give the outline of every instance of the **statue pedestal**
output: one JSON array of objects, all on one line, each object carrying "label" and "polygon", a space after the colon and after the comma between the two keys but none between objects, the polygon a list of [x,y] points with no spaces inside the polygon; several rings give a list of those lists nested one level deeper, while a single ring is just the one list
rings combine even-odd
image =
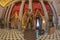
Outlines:
[{"label": "statue pedestal", "polygon": [[49,31],[48,34],[53,34],[55,31],[55,27],[51,27],[50,29],[49,27]]}]

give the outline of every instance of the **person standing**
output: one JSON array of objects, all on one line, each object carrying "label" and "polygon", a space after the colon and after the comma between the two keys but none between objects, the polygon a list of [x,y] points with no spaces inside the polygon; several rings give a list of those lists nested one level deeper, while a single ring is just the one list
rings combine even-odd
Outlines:
[{"label": "person standing", "polygon": [[37,12],[39,11],[37,9],[36,20],[35,18],[36,22],[36,39],[38,39],[39,33],[40,23],[40,19],[39,15],[41,15]]},{"label": "person standing", "polygon": [[40,27],[39,22],[39,18],[37,14],[36,19],[36,39],[38,39],[39,31],[39,25]]}]

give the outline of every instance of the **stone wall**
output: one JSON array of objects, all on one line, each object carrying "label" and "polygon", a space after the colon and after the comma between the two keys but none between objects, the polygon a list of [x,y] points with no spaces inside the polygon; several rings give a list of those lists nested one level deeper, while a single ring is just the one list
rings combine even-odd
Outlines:
[{"label": "stone wall", "polygon": [[60,0],[53,0],[53,3],[55,8],[57,12],[57,15],[60,15]]},{"label": "stone wall", "polygon": [[2,18],[4,14],[4,8],[0,6],[0,18]]},{"label": "stone wall", "polygon": [[60,16],[58,16],[58,25],[57,29],[60,29]]}]

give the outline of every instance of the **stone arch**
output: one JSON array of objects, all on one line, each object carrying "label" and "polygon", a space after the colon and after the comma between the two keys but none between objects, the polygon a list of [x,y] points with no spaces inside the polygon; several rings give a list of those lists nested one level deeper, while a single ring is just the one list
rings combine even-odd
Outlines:
[{"label": "stone arch", "polygon": [[[10,5],[10,9],[9,10],[7,8],[8,12],[6,12],[7,19],[5,20],[7,22],[7,25],[9,27],[9,23],[8,23],[10,19],[10,16],[12,12],[12,9],[13,9],[14,5],[18,2],[14,3]],[[9,6],[8,6],[9,7]],[[18,11],[18,10],[17,11]],[[9,14],[8,14],[9,13]],[[7,15],[8,15],[8,16]]]},{"label": "stone arch", "polygon": [[[44,4],[43,1],[39,0],[40,4],[41,3],[44,13],[44,16],[46,17],[44,17],[47,25],[46,26],[48,26],[48,21],[47,23],[48,17],[47,12]],[[24,9],[21,9],[20,10],[19,15],[21,16],[18,17],[21,17],[20,19],[23,20],[21,19],[22,18],[23,10]],[[25,6],[22,4],[20,4],[24,6],[23,7]],[[20,12],[22,14],[20,15]],[[23,2],[25,3],[24,0]],[[17,0],[16,2],[18,2]],[[22,10],[22,12],[20,11]],[[45,27],[47,28],[49,27]],[[15,5],[15,4],[14,3],[14,5]],[[12,9],[12,8],[11,7],[11,9]],[[9,11],[9,13],[10,13],[10,12]],[[7,14],[8,16],[8,13]],[[55,16],[56,16],[56,15],[55,14]],[[7,24],[8,24],[8,23],[7,22]],[[22,24],[22,23],[21,22],[21,24]]]}]

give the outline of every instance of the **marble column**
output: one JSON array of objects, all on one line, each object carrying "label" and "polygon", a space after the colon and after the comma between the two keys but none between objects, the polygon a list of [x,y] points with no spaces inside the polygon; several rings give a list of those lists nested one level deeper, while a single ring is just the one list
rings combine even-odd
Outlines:
[{"label": "marble column", "polygon": [[40,0],[40,2],[42,6],[44,12],[45,20],[46,24],[45,22],[46,27],[45,25],[45,29],[48,33],[48,14],[45,6],[43,2],[43,0]]},{"label": "marble column", "polygon": [[[4,22],[2,23],[5,24],[4,19],[5,7],[4,9],[1,5],[0,8],[0,21]],[[4,28],[1,24],[0,22],[0,28],[2,26]],[[2,19],[3,19],[3,20],[2,21]]]},{"label": "marble column", "polygon": [[[54,28],[54,32],[56,30],[57,26],[57,22],[58,22],[57,18],[57,14],[54,7],[52,3],[52,1],[48,2],[50,6],[53,13],[53,18]],[[53,28],[53,27],[52,26],[52,28]],[[53,32],[52,31],[52,33],[53,33]]]},{"label": "marble column", "polygon": [[55,17],[54,20],[55,27],[57,30],[58,22],[58,17],[57,13],[53,4],[53,1],[51,4],[52,11],[53,9],[54,17]]},{"label": "marble column", "polygon": [[9,12],[8,11],[7,22],[7,26],[9,29],[9,23],[10,23],[9,19],[10,21],[10,16],[12,9],[15,4],[13,4],[9,5],[11,6]]},{"label": "marble column", "polygon": [[23,0],[22,0],[21,7],[20,5],[19,17],[20,21],[18,26],[18,30],[22,30],[22,17],[24,5],[25,1]]},{"label": "marble column", "polygon": [[32,0],[29,0],[29,10],[30,8],[32,12]]},{"label": "marble column", "polygon": [[6,6],[5,11],[5,16],[4,18],[5,24],[3,25],[7,27],[6,23],[7,25],[7,16],[11,6],[8,6],[8,9]]}]

